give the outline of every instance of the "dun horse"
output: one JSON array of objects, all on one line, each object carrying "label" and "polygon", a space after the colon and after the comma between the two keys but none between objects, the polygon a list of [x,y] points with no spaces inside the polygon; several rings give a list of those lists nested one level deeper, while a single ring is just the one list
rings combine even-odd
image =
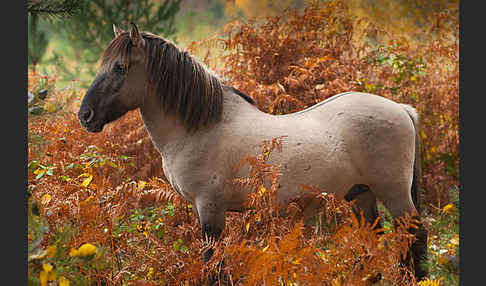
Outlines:
[{"label": "dun horse", "polygon": [[[254,105],[252,100],[236,89],[225,85],[220,79],[192,56],[165,39],[147,32],[140,32],[134,23],[128,32],[113,26],[115,35],[102,56],[100,70],[84,97],[78,115],[81,125],[91,132],[100,132],[104,125],[119,118],[129,111],[138,108],[145,126],[155,146],[162,156],[164,172],[174,190],[195,207],[204,237],[218,238],[225,226],[225,211],[241,211],[244,207],[245,194],[225,183],[229,179],[248,175],[232,172],[240,159],[251,155],[264,140],[285,136],[283,153],[272,154],[270,163],[282,166],[279,193],[279,204],[284,205],[304,195],[300,184],[314,185],[327,192],[333,192],[357,203],[366,218],[372,222],[377,218],[376,201],[380,199],[395,219],[408,213],[417,215],[418,181],[420,174],[420,163],[418,139],[418,115],[412,107],[394,102],[376,95],[354,92],[339,94],[302,111],[286,115],[273,115],[262,112]],[[426,257],[427,230],[421,225],[414,233],[417,238],[411,248],[416,278],[423,278],[427,273],[419,262]],[[212,255],[212,249],[203,254],[205,263]]]}]

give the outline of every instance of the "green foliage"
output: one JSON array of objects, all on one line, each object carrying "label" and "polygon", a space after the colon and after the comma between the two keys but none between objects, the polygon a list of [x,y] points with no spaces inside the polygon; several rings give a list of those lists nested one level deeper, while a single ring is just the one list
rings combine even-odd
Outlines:
[{"label": "green foliage", "polygon": [[[124,162],[129,161],[130,157],[123,155],[116,156],[114,157],[103,154],[98,146],[90,145],[84,153],[78,156],[82,163],[80,167],[83,169],[90,167],[102,167],[106,164],[114,168],[118,168],[122,165],[117,162]],[[68,169],[69,167],[72,165],[68,165]]]},{"label": "green foliage", "polygon": [[96,73],[96,62],[113,36],[112,24],[116,24],[121,28],[127,28],[130,22],[136,23],[140,29],[150,31],[175,40],[176,29],[175,22],[175,17],[178,13],[181,0],[168,0],[160,1],[144,0],[140,1],[124,0],[119,1],[107,0],[98,0],[94,1],[84,0],[78,0],[76,12],[67,17],[55,18],[45,24],[50,31],[56,31],[46,35],[52,44],[49,48],[49,59],[45,59],[43,63],[48,64],[56,63],[61,75],[61,82],[65,83],[75,80],[79,81],[79,85],[87,87],[89,82]]},{"label": "green foliage", "polygon": [[55,164],[54,166],[46,166],[42,164],[38,161],[36,160],[32,160],[34,161],[29,162],[28,166],[32,171],[35,176],[36,174],[35,180],[37,180],[41,178],[45,175],[53,176],[53,172],[56,168]]},{"label": "green foliage", "polygon": [[[142,209],[136,209],[130,214],[128,219],[122,220],[124,219],[117,218],[113,228],[113,237],[118,238],[122,237],[123,233],[143,233],[147,238],[150,233],[154,234],[158,239],[162,239],[166,231],[166,226],[165,221],[167,216],[173,217],[175,214],[175,208],[174,204],[169,202],[164,208],[150,207]],[[188,251],[187,246],[183,245],[181,238],[174,243],[174,250],[180,250]]]},{"label": "green foliage", "polygon": [[428,244],[429,252],[429,258],[427,263],[429,266],[431,278],[442,278],[442,285],[459,285],[459,218],[460,214],[459,203],[459,194],[457,186],[450,186],[449,191],[450,203],[441,208],[432,207],[428,209],[432,212],[427,216],[426,220],[429,230],[429,240]]},{"label": "green foliage", "polygon": [[44,55],[46,51],[48,43],[47,37],[45,32],[39,29],[38,23],[39,19],[38,15],[34,13],[29,13],[28,18],[28,64],[35,66],[40,62]]},{"label": "green foliage", "polygon": [[[426,75],[426,64],[423,58],[419,55],[409,56],[401,54],[396,51],[396,46],[392,46],[378,45],[380,46],[370,53],[370,57],[363,59],[366,64],[385,67],[390,67],[392,71],[390,79],[392,85],[385,86],[381,84],[367,84],[365,78],[360,81],[363,85],[363,91],[373,93],[380,92],[381,87],[388,90],[393,94],[398,94],[403,86],[404,80],[409,85],[417,80],[420,76]],[[417,102],[418,98],[411,95],[412,99]]]},{"label": "green foliage", "polygon": [[112,25],[115,24],[122,28],[128,26],[130,22],[134,22],[143,30],[149,30],[167,37],[173,36],[176,31],[174,24],[174,18],[179,8],[180,0],[167,0],[160,4],[147,0],[138,1],[124,0],[119,1],[100,0],[96,1],[81,1],[80,8],[80,13],[76,14],[72,17],[63,21],[59,21],[56,26],[63,37],[74,51],[76,55],[81,60],[91,63],[96,62],[113,36],[113,30]]}]

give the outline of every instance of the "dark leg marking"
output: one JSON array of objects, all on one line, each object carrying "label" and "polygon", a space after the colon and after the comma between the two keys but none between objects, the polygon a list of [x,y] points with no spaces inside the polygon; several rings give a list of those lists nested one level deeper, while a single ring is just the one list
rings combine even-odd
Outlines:
[{"label": "dark leg marking", "polygon": [[[344,197],[346,201],[353,201],[352,208],[353,213],[360,222],[361,219],[361,212],[368,223],[373,224],[379,216],[376,197],[368,186],[363,184],[357,184],[352,187]],[[367,282],[372,284],[376,283],[382,279],[382,273],[378,273],[367,280]],[[373,229],[381,229],[382,225],[379,220]],[[381,231],[377,234],[383,234]]]},{"label": "dark leg marking", "polygon": [[[203,224],[202,227],[202,236],[203,240],[209,239],[214,241],[214,240],[218,239],[222,232],[222,228],[220,228],[207,224]],[[204,252],[204,263],[208,262],[212,256],[214,252],[214,248],[210,248]]]},{"label": "dark leg marking", "polygon": [[[362,210],[365,220],[370,223],[373,224],[379,216],[377,205],[376,197],[367,185],[361,184],[357,184],[352,187],[344,197],[346,201],[355,201],[352,208],[353,212],[359,221],[361,218],[361,212]],[[382,228],[381,222],[378,222],[374,229]]]},{"label": "dark leg marking", "polygon": [[[406,258],[403,262],[405,265],[410,266],[413,262],[413,267],[415,274],[416,280],[419,281],[426,277],[428,273],[426,265],[422,264],[427,260],[427,248],[428,232],[421,222],[418,226],[418,229],[414,228],[410,228],[408,231],[415,236],[416,240],[414,242],[411,246]],[[413,218],[420,221],[419,217],[414,216]],[[411,256],[414,259],[411,262]]]}]

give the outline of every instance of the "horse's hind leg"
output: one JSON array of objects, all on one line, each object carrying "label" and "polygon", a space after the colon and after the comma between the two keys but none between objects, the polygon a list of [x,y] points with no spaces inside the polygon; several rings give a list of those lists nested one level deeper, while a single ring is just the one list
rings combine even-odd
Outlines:
[{"label": "horse's hind leg", "polygon": [[[365,220],[371,224],[373,224],[379,216],[377,205],[376,197],[367,185],[360,184],[356,184],[351,188],[345,196],[345,200],[353,202],[352,208],[353,212],[359,221],[361,218],[361,211],[365,219]],[[382,224],[378,221],[374,228],[377,229],[382,228]]]},{"label": "horse's hind leg", "polygon": [[[420,217],[416,217],[417,221],[419,221],[418,229],[413,228],[410,232],[415,235],[416,241],[412,244],[411,248],[411,252],[413,257],[413,262],[415,270],[415,275],[418,281],[426,277],[428,273],[427,274],[426,266],[423,265],[424,261],[426,261],[427,257],[427,246],[428,232],[420,221]],[[408,262],[408,263],[410,259],[408,256]]]},{"label": "horse's hind leg", "polygon": [[[373,224],[377,220],[379,216],[376,197],[367,185],[361,184],[356,184],[351,188],[345,196],[345,200],[352,202],[352,210],[358,221],[361,221],[361,213],[365,219],[368,223]],[[368,282],[373,283],[371,284],[378,282],[382,277],[381,273],[377,273],[377,274],[369,278]],[[381,229],[382,226],[379,220],[373,229]],[[382,232],[377,233],[382,235]]]},{"label": "horse's hind leg", "polygon": [[[407,214],[418,221],[418,228],[411,227],[407,230],[416,237],[416,239],[411,246],[408,255],[404,262],[406,265],[410,265],[412,259],[416,279],[419,281],[428,275],[426,267],[422,262],[427,259],[427,239],[428,233],[421,221],[421,219],[412,201],[409,184],[403,184],[401,188],[399,183],[394,186],[390,185],[385,187],[383,184],[381,188],[373,188],[377,196],[383,203],[390,212],[394,220],[396,221]],[[397,190],[397,192],[390,192],[390,190]]]}]

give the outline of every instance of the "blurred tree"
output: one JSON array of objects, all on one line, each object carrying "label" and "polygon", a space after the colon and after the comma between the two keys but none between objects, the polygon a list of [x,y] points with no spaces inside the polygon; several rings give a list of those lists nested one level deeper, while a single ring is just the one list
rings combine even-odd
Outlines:
[{"label": "blurred tree", "polygon": [[448,24],[458,24],[459,17],[459,13],[455,13],[456,23],[436,23],[431,20],[439,21],[444,18],[438,17],[432,17],[436,14],[451,8],[459,9],[459,0],[430,0],[426,1],[420,0],[351,0],[347,3],[351,13],[359,17],[363,17],[367,18],[373,22],[378,26],[382,27],[394,33],[409,34],[413,34],[417,29],[428,30],[432,30],[439,25]]},{"label": "blurred tree", "polygon": [[76,51],[76,59],[90,63],[95,63],[113,36],[113,30],[112,25],[116,24],[121,28],[128,27],[130,22],[136,23],[141,30],[146,30],[166,37],[173,36],[176,31],[174,23],[174,18],[178,11],[181,0],[166,0],[161,3],[149,0],[142,0],[138,1],[130,0],[94,0],[90,1],[84,0],[80,2],[80,12],[65,21],[60,21],[57,26],[58,30],[68,42],[71,47]]},{"label": "blurred tree", "polygon": [[305,6],[306,0],[283,0],[279,1],[265,0],[254,1],[250,0],[228,0],[224,1],[226,13],[230,15],[240,15],[249,18],[253,17],[268,16],[274,16],[282,12],[286,9],[291,8],[302,8]]},{"label": "blurred tree", "polygon": [[32,67],[35,72],[36,65],[38,64],[45,53],[48,43],[48,41],[45,32],[38,29],[38,22],[39,18],[37,13],[29,13],[28,18],[28,64],[33,66]]},{"label": "blurred tree", "polygon": [[130,22],[135,22],[140,29],[170,38],[175,41],[174,36],[176,32],[176,27],[174,23],[175,17],[179,10],[181,0],[78,0],[79,6],[79,12],[66,19],[55,20],[52,28],[56,31],[56,37],[62,44],[56,46],[53,52],[54,58],[50,61],[63,62],[57,66],[62,76],[62,81],[67,82],[74,80],[79,80],[79,86],[87,87],[97,71],[95,64],[108,44],[113,38],[113,23],[123,29],[128,29]]},{"label": "blurred tree", "polygon": [[32,65],[33,71],[44,55],[48,45],[48,39],[45,31],[39,30],[39,16],[51,18],[56,17],[61,18],[65,18],[73,15],[79,11],[79,0],[27,0],[28,20],[28,64]]}]

